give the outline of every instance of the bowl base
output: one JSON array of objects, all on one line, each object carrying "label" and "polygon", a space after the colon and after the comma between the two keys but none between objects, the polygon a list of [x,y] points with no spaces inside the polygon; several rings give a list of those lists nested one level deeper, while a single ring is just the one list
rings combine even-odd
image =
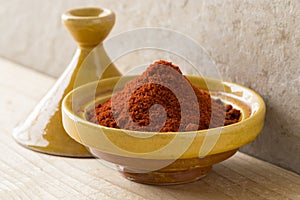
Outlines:
[{"label": "bowl base", "polygon": [[190,170],[178,171],[171,172],[157,171],[146,173],[133,173],[129,172],[119,171],[123,176],[129,180],[139,183],[147,184],[152,185],[174,185],[188,183],[196,181],[204,177],[208,174],[212,167],[213,166],[209,166],[205,167],[201,167]]},{"label": "bowl base", "polygon": [[[208,174],[214,164],[218,163],[227,159],[232,156],[236,153],[237,149],[230,150],[225,152],[209,155],[201,158],[197,157],[184,159],[170,160],[150,159],[134,158],[111,154],[104,152],[98,150],[93,148],[90,148],[91,153],[95,156],[99,158],[103,164],[118,170],[123,176],[129,180],[134,181],[140,183],[154,185],[171,185],[187,183],[192,182],[198,180],[202,178],[207,174]],[[157,169],[155,170],[149,171],[152,169]]]}]

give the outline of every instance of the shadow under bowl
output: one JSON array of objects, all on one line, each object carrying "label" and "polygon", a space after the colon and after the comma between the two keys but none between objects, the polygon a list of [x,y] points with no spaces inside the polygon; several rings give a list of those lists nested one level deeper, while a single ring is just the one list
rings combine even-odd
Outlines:
[{"label": "shadow under bowl", "polygon": [[105,127],[91,122],[87,120],[87,111],[94,107],[97,103],[102,103],[109,98],[115,90],[123,89],[125,83],[134,78],[129,76],[127,77],[119,77],[106,79],[84,85],[70,92],[63,100],[62,107],[63,124],[66,131],[71,137],[88,148],[93,155],[113,165],[125,178],[141,183],[159,185],[167,185],[191,182],[199,179],[203,177],[209,172],[213,165],[229,158],[242,146],[254,140],[261,131],[263,127],[265,115],[265,105],[262,98],[252,90],[237,84],[213,79],[196,76],[186,76],[192,83],[201,88],[209,90],[211,96],[231,105],[235,108],[241,110],[241,120],[237,123],[222,127],[190,132],[173,132],[160,133],[132,131]]}]

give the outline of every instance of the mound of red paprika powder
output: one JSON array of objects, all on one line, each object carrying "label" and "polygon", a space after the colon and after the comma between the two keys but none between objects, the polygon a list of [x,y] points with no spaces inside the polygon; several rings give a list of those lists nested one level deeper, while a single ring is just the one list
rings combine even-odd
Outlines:
[{"label": "mound of red paprika powder", "polygon": [[212,99],[208,91],[200,89],[194,85],[183,75],[178,66],[173,65],[171,62],[160,60],[150,65],[144,73],[127,83],[123,89],[115,94],[103,104],[99,104],[92,110],[88,112],[88,120],[95,123],[108,127],[139,131],[164,132],[193,131],[217,127],[232,124],[238,122],[241,114],[239,110],[235,109],[230,105],[224,103],[218,99]]}]

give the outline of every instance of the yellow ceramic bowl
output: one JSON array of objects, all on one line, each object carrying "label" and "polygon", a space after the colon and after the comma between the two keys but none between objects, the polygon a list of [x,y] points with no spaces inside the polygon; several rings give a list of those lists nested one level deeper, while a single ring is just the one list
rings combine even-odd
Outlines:
[{"label": "yellow ceramic bowl", "polygon": [[[252,141],[261,131],[263,127],[265,114],[265,105],[262,98],[252,90],[237,84],[223,81],[195,76],[187,76],[190,81],[199,87],[205,89],[209,89],[212,96],[220,99],[226,103],[230,103],[236,108],[240,110],[242,114],[240,122],[223,127],[191,132],[176,132],[158,133],[131,131],[105,127],[87,121],[86,116],[86,112],[99,102],[103,102],[110,97],[114,89],[121,89],[124,84],[119,83],[120,78],[111,78],[87,84],[72,91],[64,98],[62,106],[63,125],[67,133],[78,142],[86,146],[97,157],[114,164],[125,177],[138,182],[150,184],[175,184],[188,182],[196,180],[207,174],[213,164],[223,161],[231,156],[242,146]],[[122,77],[123,83],[134,77]]]}]

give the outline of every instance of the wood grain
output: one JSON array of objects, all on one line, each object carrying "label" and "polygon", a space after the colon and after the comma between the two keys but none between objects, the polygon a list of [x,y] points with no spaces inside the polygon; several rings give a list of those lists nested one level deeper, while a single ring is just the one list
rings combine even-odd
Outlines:
[{"label": "wood grain", "polygon": [[5,60],[0,60],[1,77],[0,82],[0,108],[2,112],[0,119],[0,199],[118,199],[122,200],[141,199],[157,200],[162,199],[211,199],[215,200],[244,199],[251,199],[255,200],[264,199],[285,199],[300,200],[300,176],[296,174],[241,153],[237,153],[234,157],[215,166],[210,174],[202,180],[190,184],[171,186],[162,186],[158,187],[138,184],[125,179],[112,169],[103,165],[96,159],[77,159],[58,157],[41,154],[26,149],[18,145],[11,137],[11,132],[17,122],[25,118],[34,106],[54,82],[52,78],[27,69]]}]

